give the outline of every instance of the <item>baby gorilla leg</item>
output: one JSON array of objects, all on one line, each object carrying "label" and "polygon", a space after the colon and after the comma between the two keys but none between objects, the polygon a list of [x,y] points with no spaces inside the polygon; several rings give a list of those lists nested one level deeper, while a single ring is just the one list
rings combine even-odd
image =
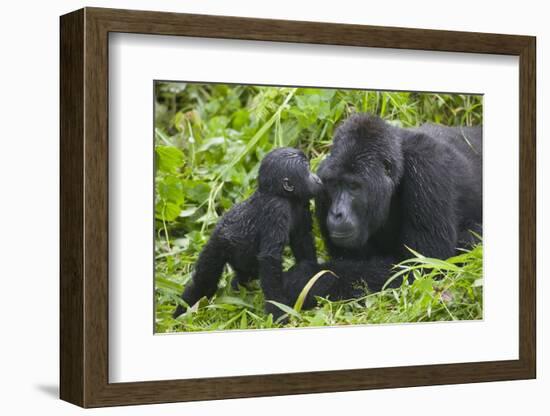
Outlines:
[{"label": "baby gorilla leg", "polygon": [[[202,251],[199,256],[192,279],[185,288],[180,298],[190,307],[203,297],[211,298],[215,294],[226,260],[216,242],[216,238],[211,238]],[[186,311],[186,309],[183,305],[178,305],[173,315],[174,319]]]},{"label": "baby gorilla leg", "polygon": [[236,273],[234,277],[231,282],[231,286],[234,291],[239,291],[239,286],[242,286],[246,288],[246,289],[250,289],[251,287],[250,283],[254,280],[254,276],[253,276],[249,273],[241,272],[243,271],[236,270],[235,273]]}]

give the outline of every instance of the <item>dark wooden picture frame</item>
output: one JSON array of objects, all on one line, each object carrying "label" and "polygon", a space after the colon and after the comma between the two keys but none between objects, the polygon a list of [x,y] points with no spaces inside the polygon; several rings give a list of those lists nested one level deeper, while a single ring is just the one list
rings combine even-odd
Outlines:
[{"label": "dark wooden picture frame", "polygon": [[[60,395],[63,400],[85,407],[89,407],[344,391],[368,389],[527,379],[536,377],[536,298],[535,294],[536,210],[535,144],[536,108],[535,83],[536,41],[534,37],[524,36],[335,24],[91,8],[85,8],[60,17],[60,59],[61,71],[60,112],[61,152],[60,277]],[[519,56],[520,181],[519,268],[519,281],[519,359],[515,360],[281,374],[126,383],[109,383],[108,374],[108,106],[108,36],[110,32],[286,42],[508,55]]]}]

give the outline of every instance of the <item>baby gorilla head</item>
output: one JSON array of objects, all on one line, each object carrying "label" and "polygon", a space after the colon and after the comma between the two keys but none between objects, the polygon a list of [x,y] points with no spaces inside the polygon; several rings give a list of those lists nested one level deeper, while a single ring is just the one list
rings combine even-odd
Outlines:
[{"label": "baby gorilla head", "polygon": [[285,147],[276,149],[268,153],[264,158],[261,163],[259,171],[259,190],[264,193],[272,194],[288,198],[307,200],[313,197],[321,191],[322,187],[322,183],[318,176],[309,171],[309,163],[303,152],[297,149]]}]

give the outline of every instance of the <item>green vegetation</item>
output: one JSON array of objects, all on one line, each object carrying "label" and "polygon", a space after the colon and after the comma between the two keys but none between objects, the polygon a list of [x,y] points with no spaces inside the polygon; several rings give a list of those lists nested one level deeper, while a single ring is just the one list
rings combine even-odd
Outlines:
[{"label": "green vegetation", "polygon": [[[387,289],[377,293],[365,293],[364,298],[335,302],[322,298],[318,307],[310,311],[301,310],[300,298],[293,308],[282,306],[290,319],[284,325],[276,322],[263,312],[263,294],[257,285],[250,290],[242,288],[237,294],[229,285],[233,273],[226,268],[215,297],[211,301],[203,299],[190,311],[176,320],[170,317],[184,286],[190,279],[195,261],[219,217],[236,203],[246,199],[255,189],[259,164],[265,154],[274,148],[288,146],[301,148],[310,159],[313,171],[330,150],[334,127],[353,112],[373,112],[399,126],[407,127],[429,122],[458,126],[476,125],[482,122],[482,100],[481,96],[382,92],[373,91],[190,84],[180,83],[155,83],[155,126],[155,226],[156,332],[165,332],[358,324],[473,319],[480,319],[482,315],[482,245],[451,259],[444,260],[424,258],[421,253],[411,253],[411,258],[396,268],[397,279],[409,275],[415,278],[396,289]],[[315,240],[320,261],[328,258],[316,225]],[[284,260],[285,268],[291,267],[294,261],[288,250]]]}]

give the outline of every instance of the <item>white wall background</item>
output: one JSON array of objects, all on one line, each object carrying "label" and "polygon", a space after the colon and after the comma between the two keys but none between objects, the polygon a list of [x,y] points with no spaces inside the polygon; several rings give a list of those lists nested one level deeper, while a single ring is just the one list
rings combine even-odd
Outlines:
[{"label": "white wall background", "polygon": [[325,394],[148,406],[87,411],[88,414],[190,414],[198,416],[216,414],[308,414],[327,415],[339,412],[381,414],[434,415],[515,414],[543,415],[549,412],[550,363],[545,354],[550,332],[544,330],[549,313],[543,302],[550,297],[550,285],[544,283],[544,275],[549,266],[544,250],[550,230],[541,213],[550,208],[547,192],[542,191],[550,171],[543,166],[550,158],[550,147],[545,141],[544,121],[546,105],[550,100],[550,80],[545,62],[550,54],[550,30],[545,3],[536,0],[485,2],[466,0],[450,4],[434,1],[359,2],[354,0],[298,2],[294,0],[263,1],[167,0],[82,1],[54,0],[46,2],[20,0],[16,2],[3,2],[0,8],[1,49],[0,152],[1,185],[3,200],[0,210],[1,250],[0,276],[2,287],[0,306],[1,333],[0,352],[0,409],[3,414],[44,414],[67,415],[84,412],[78,408],[58,400],[58,123],[59,54],[58,16],[84,6],[96,6],[286,19],[537,35],[538,39],[538,260],[538,357],[538,380]]}]

